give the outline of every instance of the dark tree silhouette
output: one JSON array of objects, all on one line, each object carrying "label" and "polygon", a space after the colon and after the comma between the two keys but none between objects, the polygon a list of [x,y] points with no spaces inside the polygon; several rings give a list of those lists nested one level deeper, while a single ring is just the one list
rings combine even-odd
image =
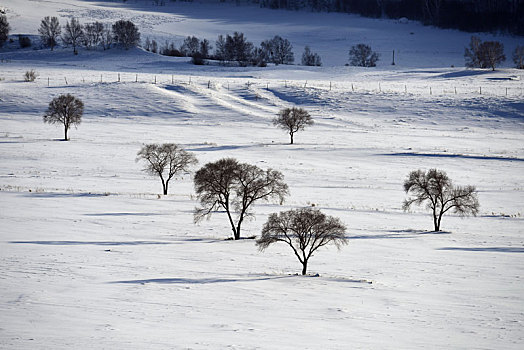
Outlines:
[{"label": "dark tree silhouette", "polygon": [[292,64],[294,61],[294,55],[292,51],[293,46],[288,40],[281,37],[277,35],[273,38],[269,40],[266,40],[261,43],[261,48],[264,52],[267,60],[269,62],[275,63],[276,65],[281,64]]},{"label": "dark tree silhouette", "polygon": [[123,45],[126,50],[130,48],[139,44],[140,40],[140,34],[138,29],[133,22],[126,20],[119,20],[112,25],[112,29],[114,37],[115,42],[119,44]]},{"label": "dark tree silhouette", "polygon": [[373,51],[370,46],[361,43],[351,47],[349,52],[350,60],[350,64],[354,66],[369,67],[375,67],[376,63],[379,59],[379,54]]},{"label": "dark tree silhouette", "polygon": [[1,14],[0,15],[0,46],[1,48],[6,41],[7,41],[9,32],[10,30],[10,26],[5,15]]},{"label": "dark tree silhouette", "polygon": [[472,36],[470,41],[469,48],[466,48],[464,53],[466,67],[475,68],[490,68],[494,71],[497,65],[504,61],[505,61],[504,48],[502,43],[494,41],[490,41],[482,42],[477,36]]},{"label": "dark tree silhouette", "polygon": [[238,240],[241,236],[241,226],[244,220],[252,215],[251,208],[255,201],[277,199],[281,204],[288,193],[288,187],[284,182],[282,173],[271,169],[263,170],[256,166],[239,162],[235,159],[225,158],[212,163],[208,163],[196,172],[194,179],[195,191],[201,207],[195,209],[194,216],[195,223],[210,215],[215,211],[223,209],[226,213],[233,232],[234,239]]},{"label": "dark tree silhouette", "polygon": [[74,18],[72,18],[70,22],[66,22],[66,27],[65,25],[63,36],[62,34],[62,39],[65,44],[73,46],[74,54],[77,54],[77,46],[81,43],[84,34],[82,26],[79,21]]},{"label": "dark tree silhouette", "polygon": [[516,66],[516,68],[520,69],[524,69],[524,46],[517,46],[514,51],[513,54],[513,60]]},{"label": "dark tree silhouette", "polygon": [[40,34],[43,45],[50,47],[52,51],[57,44],[57,39],[61,32],[61,27],[59,21],[57,17],[52,17],[46,16],[41,22],[40,28],[38,29],[38,33]]},{"label": "dark tree silhouette", "polygon": [[311,52],[311,50],[308,45],[306,46],[303,53],[302,58],[302,62],[301,60],[302,65],[307,66],[322,66],[321,58],[320,57],[317,53]]},{"label": "dark tree silhouette", "polygon": [[261,237],[255,242],[261,251],[265,249],[274,242],[283,242],[289,245],[302,265],[302,276],[307,273],[308,262],[315,251],[321,247],[331,243],[335,244],[338,248],[347,243],[345,235],[346,228],[339,219],[331,216],[327,216],[316,209],[308,208],[292,210],[279,213],[274,213],[270,215],[263,228]]},{"label": "dark tree silhouette", "polygon": [[82,101],[70,94],[62,95],[55,98],[50,102],[46,113],[43,118],[44,123],[55,124],[62,124],[64,127],[64,140],[68,142],[68,131],[72,125],[76,126],[80,124],[84,109],[84,105]]},{"label": "dark tree silhouette", "polygon": [[144,160],[146,162],[146,166],[143,170],[152,175],[158,175],[161,179],[164,195],[168,194],[169,181],[177,174],[181,172],[187,172],[190,166],[198,163],[196,157],[191,153],[186,151],[178,145],[171,143],[166,143],[164,144],[150,144],[144,145],[137,155],[136,161]]},{"label": "dark tree silhouette", "polygon": [[404,189],[407,194],[413,195],[404,201],[403,208],[406,212],[413,203],[419,205],[426,203],[428,208],[432,211],[434,226],[434,231],[440,231],[442,216],[447,212],[452,209],[461,216],[471,215],[475,216],[478,212],[479,206],[476,190],[474,186],[454,186],[445,172],[435,169],[431,169],[427,172],[420,170],[412,171],[408,176],[404,183]]},{"label": "dark tree silhouette", "polygon": [[299,131],[304,129],[307,126],[313,125],[314,123],[311,117],[308,112],[301,108],[294,108],[290,108],[282,109],[273,120],[273,124],[278,127],[288,132],[290,136],[290,144],[294,144],[294,134]]}]

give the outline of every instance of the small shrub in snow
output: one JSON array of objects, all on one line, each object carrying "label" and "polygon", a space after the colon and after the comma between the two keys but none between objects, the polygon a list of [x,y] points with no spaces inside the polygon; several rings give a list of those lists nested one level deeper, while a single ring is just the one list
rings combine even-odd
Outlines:
[{"label": "small shrub in snow", "polygon": [[302,55],[302,62],[301,60],[302,65],[307,66],[322,66],[322,64],[320,56],[316,53],[311,52],[309,46],[306,46]]},{"label": "small shrub in snow", "polygon": [[192,63],[195,65],[204,65],[205,63],[205,61],[201,53],[197,52],[192,55],[191,62]]},{"label": "small shrub in snow", "polygon": [[187,172],[190,166],[195,164],[198,162],[196,158],[192,153],[188,152],[176,144],[170,143],[166,143],[164,144],[150,144],[144,145],[137,155],[136,161],[142,160],[146,162],[146,166],[144,171],[154,176],[159,176],[161,180],[163,189],[163,194],[167,196],[169,182],[175,175],[181,172]]},{"label": "small shrub in snow", "polygon": [[195,209],[194,216],[195,223],[219,210],[224,210],[228,217],[233,233],[234,240],[240,239],[241,225],[245,219],[251,216],[250,208],[256,201],[263,200],[277,199],[281,204],[288,193],[288,186],[284,183],[282,172],[270,169],[264,170],[254,165],[239,163],[235,158],[225,158],[212,163],[208,163],[195,173],[194,180],[195,191],[201,207]]},{"label": "small shrub in snow", "polygon": [[461,216],[472,215],[476,216],[478,212],[479,206],[476,190],[474,186],[454,186],[445,172],[435,169],[431,169],[427,172],[420,170],[412,171],[408,176],[404,183],[404,189],[407,194],[413,195],[404,201],[403,206],[403,210],[408,210],[413,203],[419,205],[426,203],[428,208],[432,210],[434,226],[434,231],[439,231],[442,217],[445,213],[452,209]]},{"label": "small shrub in snow", "polygon": [[57,39],[60,35],[61,31],[61,27],[59,21],[57,17],[51,17],[47,16],[42,19],[40,27],[39,26],[38,33],[40,34],[42,43],[46,46],[50,47],[51,51],[57,44]]},{"label": "small shrub in snow", "polygon": [[514,51],[513,54],[513,60],[516,66],[516,68],[520,69],[524,69],[524,46],[517,46]]},{"label": "small shrub in snow", "polygon": [[307,126],[313,125],[314,123],[309,113],[305,110],[301,108],[286,108],[281,110],[273,120],[273,124],[289,133],[290,137],[290,144],[293,144],[294,140],[294,134],[299,131],[304,129]]},{"label": "small shrub in snow", "polygon": [[24,81],[27,82],[33,82],[35,81],[37,77],[37,73],[33,70],[29,70],[31,71],[26,71],[24,75]]},{"label": "small shrub in snow", "polygon": [[379,54],[373,51],[370,46],[361,43],[354,46],[353,45],[349,52],[350,59],[350,63],[352,66],[371,67],[375,67],[377,62],[379,59]]},{"label": "small shrub in snow", "polygon": [[84,109],[84,105],[82,101],[70,94],[62,95],[55,98],[50,102],[46,113],[43,118],[44,123],[55,124],[62,124],[64,127],[64,140],[68,142],[68,131],[73,124],[75,127],[80,124]]},{"label": "small shrub in snow", "polygon": [[124,20],[119,20],[113,24],[112,28],[115,42],[122,45],[126,50],[130,48],[139,44],[140,40],[140,33],[138,29],[133,22]]},{"label": "small shrub in snow", "polygon": [[262,230],[262,235],[256,242],[257,247],[262,251],[274,243],[279,242],[283,242],[290,246],[298,259],[302,265],[302,275],[306,274],[309,260],[313,254],[321,247],[331,243],[335,245],[339,248],[343,245],[347,244],[347,240],[345,236],[346,227],[339,219],[322,213],[318,209],[308,208],[292,210],[279,213],[274,213],[270,215]]},{"label": "small shrub in snow", "polygon": [[1,48],[6,41],[7,41],[9,32],[10,30],[10,26],[5,15],[1,14],[3,15],[0,15],[0,46]]}]

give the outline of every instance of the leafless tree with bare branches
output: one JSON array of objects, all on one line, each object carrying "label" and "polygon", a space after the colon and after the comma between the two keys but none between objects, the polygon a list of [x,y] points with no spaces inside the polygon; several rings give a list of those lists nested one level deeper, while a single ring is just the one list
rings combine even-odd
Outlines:
[{"label": "leafless tree with bare branches", "polygon": [[263,200],[268,201],[276,198],[281,204],[288,193],[288,187],[284,182],[282,172],[270,169],[264,170],[254,165],[239,162],[232,158],[225,158],[215,162],[209,163],[196,172],[194,179],[195,190],[201,206],[195,209],[194,216],[195,223],[219,210],[225,210],[233,232],[233,239],[240,240],[241,226],[244,220],[252,216],[251,207],[256,201]]},{"label": "leafless tree with bare branches", "polygon": [[338,248],[348,243],[345,236],[346,227],[339,219],[334,217],[325,215],[317,209],[309,208],[305,208],[270,214],[268,219],[263,228],[261,237],[255,242],[261,251],[265,249],[270,245],[276,242],[283,242],[289,245],[302,265],[302,275],[306,274],[309,260],[318,249],[332,242]]},{"label": "leafless tree with bare branches", "polygon": [[168,194],[168,188],[170,180],[177,174],[189,171],[189,167],[197,163],[198,161],[194,155],[175,144],[171,143],[166,143],[162,144],[145,144],[137,154],[136,161],[144,160],[146,164],[144,171],[154,176],[156,175],[160,177],[162,184],[164,196]]},{"label": "leafless tree with bare branches", "polygon": [[462,216],[471,215],[476,216],[479,209],[479,204],[475,187],[473,186],[454,186],[445,172],[435,169],[431,169],[428,171],[418,170],[410,172],[404,183],[404,188],[405,192],[413,196],[404,201],[403,208],[406,212],[412,204],[420,205],[426,203],[428,208],[432,211],[434,226],[434,231],[440,231],[441,221],[443,215],[451,209],[456,213]]}]

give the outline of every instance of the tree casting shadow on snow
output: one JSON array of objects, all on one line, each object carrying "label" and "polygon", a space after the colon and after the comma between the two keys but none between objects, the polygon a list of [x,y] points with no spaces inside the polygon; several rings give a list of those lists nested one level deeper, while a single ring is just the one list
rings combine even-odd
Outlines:
[{"label": "tree casting shadow on snow", "polygon": [[162,278],[152,279],[134,280],[130,280],[107,282],[113,284],[145,284],[149,283],[170,284],[209,284],[218,283],[241,282],[250,282],[279,279],[297,277],[293,275],[287,275],[285,276],[261,276],[249,278]]}]

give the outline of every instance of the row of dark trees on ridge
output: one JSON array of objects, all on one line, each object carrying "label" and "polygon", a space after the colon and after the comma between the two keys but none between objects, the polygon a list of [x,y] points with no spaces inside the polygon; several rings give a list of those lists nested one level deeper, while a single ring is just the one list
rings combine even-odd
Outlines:
[{"label": "row of dark trees on ridge", "polygon": [[[259,201],[276,201],[281,204],[289,194],[289,189],[281,172],[273,169],[262,169],[255,165],[240,162],[232,158],[225,158],[206,164],[196,172],[193,179],[196,196],[200,205],[194,209],[194,218],[195,224],[219,211],[225,212],[235,240],[241,239],[241,224],[253,215],[252,206]],[[283,242],[292,248],[293,252],[302,265],[302,274],[306,274],[309,258],[321,247],[331,243],[339,247],[347,243],[346,226],[337,218],[323,214],[317,209],[308,207],[271,214],[263,227],[261,237],[255,242],[261,251],[274,243]],[[404,201],[403,207],[406,211],[414,204],[425,204],[432,211],[434,230],[439,232],[443,215],[451,210],[462,216],[478,214],[479,205],[476,190],[473,186],[455,186],[445,172],[435,169],[427,171],[419,170],[410,172],[404,183],[404,191],[411,196]],[[191,167],[197,164],[198,160],[192,153],[173,143],[164,144],[146,144],[138,151],[136,160],[145,162],[144,171],[151,175],[160,177],[164,196],[168,193],[169,182],[175,175],[189,172]],[[45,123],[64,125],[66,141],[68,128],[80,124],[84,108],[83,102],[74,96],[68,94],[59,96],[51,101],[43,118]],[[273,121],[275,125],[282,127],[292,135],[306,126],[314,124],[311,117],[306,111],[300,108],[289,108],[280,111]]]}]

